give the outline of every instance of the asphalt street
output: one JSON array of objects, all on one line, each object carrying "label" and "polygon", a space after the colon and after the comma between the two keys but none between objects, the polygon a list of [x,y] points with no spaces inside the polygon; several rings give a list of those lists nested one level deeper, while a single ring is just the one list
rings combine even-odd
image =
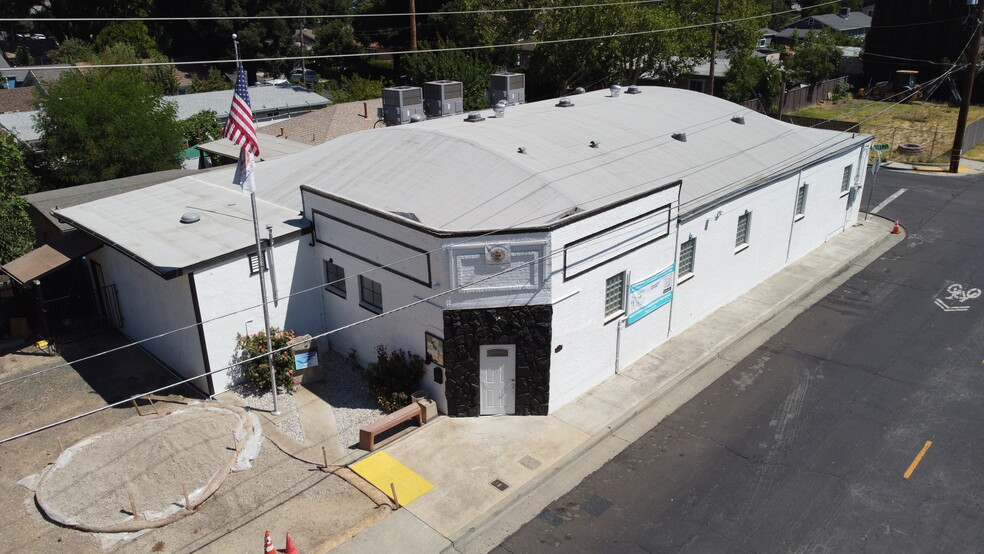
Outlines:
[{"label": "asphalt street", "polygon": [[793,321],[735,367],[504,541],[495,552],[981,552],[984,544],[984,320],[984,194],[984,177],[881,171],[874,184],[871,204],[885,217],[900,218],[908,237]]}]

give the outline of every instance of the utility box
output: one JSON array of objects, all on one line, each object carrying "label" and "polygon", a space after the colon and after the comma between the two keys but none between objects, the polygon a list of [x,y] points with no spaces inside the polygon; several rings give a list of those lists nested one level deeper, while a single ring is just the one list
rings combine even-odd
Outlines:
[{"label": "utility box", "polygon": [[525,103],[525,74],[509,72],[494,73],[490,75],[489,98],[492,105],[496,104],[500,101],[505,101],[507,105],[512,105]]},{"label": "utility box", "polygon": [[463,113],[463,83],[458,81],[444,80],[427,82],[423,84],[424,111],[428,117],[443,117]]},{"label": "utility box", "polygon": [[383,88],[382,92],[383,118],[386,125],[399,125],[424,119],[423,98],[422,89],[419,87],[405,86]]}]

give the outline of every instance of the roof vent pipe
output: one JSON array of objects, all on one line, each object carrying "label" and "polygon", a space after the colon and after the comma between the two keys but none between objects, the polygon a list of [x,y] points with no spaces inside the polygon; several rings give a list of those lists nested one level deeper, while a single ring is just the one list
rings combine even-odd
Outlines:
[{"label": "roof vent pipe", "polygon": [[574,105],[572,101],[568,98],[564,97],[560,98],[558,102],[555,106],[564,108],[569,107],[573,107]]},{"label": "roof vent pipe", "polygon": [[687,137],[686,133],[681,131],[682,132],[678,132],[671,134],[672,138],[678,141],[683,142],[687,142]]},{"label": "roof vent pipe", "polygon": [[617,84],[615,84],[610,87],[611,97],[615,98],[619,97],[621,90],[621,86]]},{"label": "roof vent pipe", "polygon": [[637,85],[629,85],[626,91],[626,94],[639,94],[642,92]]},{"label": "roof vent pipe", "polygon": [[583,94],[587,91],[582,87],[576,87],[574,90],[574,94],[576,95]]},{"label": "roof vent pipe", "polygon": [[731,118],[731,121],[737,124],[743,125],[745,124],[745,120],[743,115],[736,115]]},{"label": "roof vent pipe", "polygon": [[486,120],[478,112],[473,112],[468,114],[464,121],[467,122],[478,122]]},{"label": "roof vent pipe", "polygon": [[505,115],[506,105],[506,101],[500,100],[493,106],[493,110],[496,118],[503,118]]}]

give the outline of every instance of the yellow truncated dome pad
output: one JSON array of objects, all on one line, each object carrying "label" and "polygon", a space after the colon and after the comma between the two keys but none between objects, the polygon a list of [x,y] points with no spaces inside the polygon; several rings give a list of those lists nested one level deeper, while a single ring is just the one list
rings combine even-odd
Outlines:
[{"label": "yellow truncated dome pad", "polygon": [[[350,468],[392,499],[396,500],[401,505],[406,505],[432,489],[435,486],[384,452],[380,451],[350,466]],[[394,499],[393,487],[396,492],[396,498]]]}]

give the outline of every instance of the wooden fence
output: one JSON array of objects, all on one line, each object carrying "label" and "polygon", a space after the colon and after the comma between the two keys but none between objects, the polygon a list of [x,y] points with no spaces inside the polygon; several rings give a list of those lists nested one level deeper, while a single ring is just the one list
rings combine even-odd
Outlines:
[{"label": "wooden fence", "polygon": [[[845,82],[847,77],[831,79],[815,85],[803,86],[786,91],[778,101],[782,112],[791,112],[827,100],[829,95],[836,91],[841,82]],[[759,100],[755,99],[744,103],[743,106],[766,114],[766,108]]]}]

